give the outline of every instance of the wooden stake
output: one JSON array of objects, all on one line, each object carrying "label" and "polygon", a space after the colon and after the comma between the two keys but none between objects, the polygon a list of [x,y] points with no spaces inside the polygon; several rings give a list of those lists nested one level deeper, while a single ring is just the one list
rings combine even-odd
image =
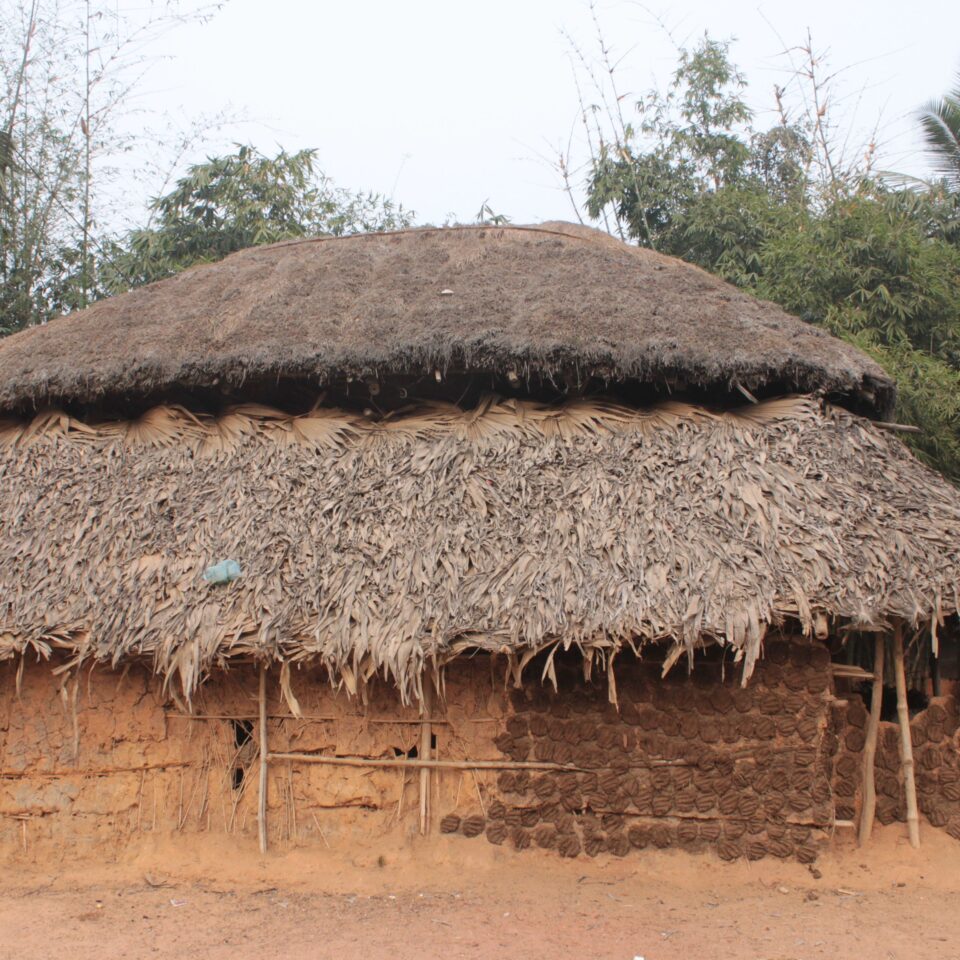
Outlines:
[{"label": "wooden stake", "polygon": [[893,638],[893,667],[895,675],[897,698],[897,708],[901,737],[901,752],[907,807],[907,820],[910,844],[915,848],[920,847],[918,810],[912,746],[907,700],[902,631],[901,625],[897,623]]},{"label": "wooden stake", "polygon": [[[429,676],[425,673],[422,683],[422,701],[421,705],[422,717],[418,758],[428,762],[432,759],[432,731],[431,722],[432,688]],[[429,829],[430,813],[431,766],[421,766],[419,786],[420,794],[420,835],[426,835]]]},{"label": "wooden stake", "polygon": [[262,855],[267,852],[267,785],[268,763],[267,724],[266,691],[266,665],[262,665],[260,670],[259,685],[259,720],[260,750],[258,821],[259,848]]},{"label": "wooden stake", "polygon": [[870,714],[867,726],[863,765],[863,800],[859,828],[858,843],[863,846],[870,838],[876,809],[875,760],[882,702],[885,647],[885,637],[879,632],[875,638],[875,649]]}]

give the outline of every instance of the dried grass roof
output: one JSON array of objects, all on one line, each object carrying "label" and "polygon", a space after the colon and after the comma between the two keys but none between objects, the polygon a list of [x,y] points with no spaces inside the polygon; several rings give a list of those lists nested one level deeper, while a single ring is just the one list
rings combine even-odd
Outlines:
[{"label": "dried grass roof", "polygon": [[681,380],[700,389],[728,391],[737,383],[751,391],[820,393],[855,398],[857,408],[886,417],[892,406],[895,386],[879,367],[856,349],[688,264],[623,244],[600,232],[567,224],[547,224],[537,227],[419,229],[390,234],[286,243],[251,249],[97,304],[86,310],[0,341],[0,409],[37,409],[50,403],[158,396],[175,389],[243,384],[252,379],[298,378],[321,384],[347,376],[433,375],[435,371],[472,371],[562,382]]},{"label": "dried grass roof", "polygon": [[[808,398],[789,398],[720,414],[674,403],[644,412],[587,400],[556,409],[520,401],[490,402],[471,412],[432,404],[378,424],[332,408],[297,417],[264,408],[241,408],[215,419],[166,406],[135,421],[92,426],[54,412],[0,428],[0,653],[63,647],[85,658],[111,662],[144,657],[190,692],[206,672],[234,657],[322,662],[352,687],[378,670],[394,678],[406,694],[417,688],[422,667],[472,647],[501,651],[517,659],[551,644],[577,645],[606,661],[622,646],[675,637],[678,652],[710,637],[735,646],[752,664],[768,625],[788,616],[814,632],[829,618],[872,627],[895,615],[920,624],[956,611],[960,548],[960,500],[957,491],[914,459],[900,442],[863,419]],[[200,578],[205,566],[227,558],[239,560],[244,573],[230,586],[211,587]]]}]

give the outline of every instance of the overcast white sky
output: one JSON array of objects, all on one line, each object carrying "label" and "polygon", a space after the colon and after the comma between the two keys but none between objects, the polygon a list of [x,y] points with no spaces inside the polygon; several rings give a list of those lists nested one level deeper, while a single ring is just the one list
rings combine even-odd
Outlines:
[{"label": "overcast white sky", "polygon": [[[225,135],[257,144],[262,149],[317,147],[322,168],[341,186],[382,190],[416,210],[420,221],[441,222],[451,213],[470,221],[484,200],[517,223],[571,217],[570,206],[544,156],[554,154],[576,123],[577,105],[567,32],[589,53],[595,50],[587,0],[231,0],[209,24],[181,29],[162,42],[175,58],[156,67],[146,83],[147,104],[187,117],[232,108],[250,119]],[[623,87],[638,94],[655,84],[665,85],[675,63],[675,48],[656,19],[661,18],[678,42],[691,42],[706,29],[717,38],[734,38],[733,56],[750,80],[750,100],[759,111],[771,108],[773,84],[784,80],[784,46],[801,43],[810,28],[816,47],[829,50],[833,67],[851,66],[841,79],[846,109],[856,108],[858,143],[866,141],[879,118],[883,167],[922,175],[924,167],[910,111],[950,87],[960,66],[960,2],[944,0],[850,2],[846,0],[808,0],[802,3],[765,0],[682,0],[673,4],[600,1],[599,8],[606,37],[625,58],[620,76]]]}]

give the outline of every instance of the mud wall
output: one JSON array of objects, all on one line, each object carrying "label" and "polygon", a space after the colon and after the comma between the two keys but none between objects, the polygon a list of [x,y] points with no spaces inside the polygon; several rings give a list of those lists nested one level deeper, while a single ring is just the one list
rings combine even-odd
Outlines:
[{"label": "mud wall", "polygon": [[[617,664],[618,707],[610,705],[605,675],[585,683],[579,661],[557,662],[559,693],[538,684],[537,662],[528,667],[531,683],[523,690],[506,690],[502,664],[483,656],[448,666],[433,722],[434,750],[439,759],[572,764],[576,769],[435,770],[430,777],[435,828],[457,843],[473,838],[506,849],[544,848],[562,856],[629,855],[648,847],[711,851],[726,859],[772,856],[812,861],[838,819],[856,819],[866,710],[855,697],[833,702],[827,649],[816,644],[774,642],[745,690],[728,661],[699,661],[691,677],[678,668],[661,681],[659,663],[628,660]],[[55,673],[56,663],[25,664],[17,686],[17,664],[0,664],[0,856],[114,856],[140,837],[201,833],[230,835],[255,850],[258,773],[256,671],[237,667],[206,685],[186,717],[144,668]],[[330,848],[380,836],[414,837],[418,829],[418,776],[415,770],[318,765],[283,761],[269,767],[268,816],[270,849],[309,844]],[[293,719],[275,670],[267,683],[270,751],[375,758],[415,757],[421,731],[418,710],[400,703],[392,686],[371,684],[364,699],[333,690],[321,672],[292,670],[292,686],[304,716]],[[957,703],[945,697],[913,720],[921,810],[931,822],[960,838],[960,778]],[[878,818],[887,823],[905,815],[896,727],[884,723],[877,758]]]},{"label": "mud wall", "polygon": [[511,712],[495,742],[504,759],[574,764],[578,772],[507,771],[499,775],[485,808],[450,810],[440,823],[443,831],[524,849],[534,846],[552,849],[567,857],[605,853],[624,856],[651,846],[715,851],[724,859],[776,857],[813,861],[834,820],[831,787],[833,750],[828,736],[829,654],[824,646],[804,643],[773,642],[747,689],[739,686],[739,671],[721,662],[699,662],[689,678],[681,669],[661,681],[659,663],[617,665],[618,709],[607,702],[607,688],[562,680],[560,696],[535,686],[511,697]]},{"label": "mud wall", "polygon": [[[100,669],[55,675],[56,663],[25,663],[18,682],[18,664],[0,664],[0,854],[11,857],[113,855],[141,836],[201,833],[229,834],[255,845],[259,749],[256,724],[258,677],[252,668],[234,669],[205,685],[193,706],[194,716],[185,716],[150,673],[139,666],[116,672]],[[395,831],[417,833],[418,781],[415,771],[278,763],[270,765],[268,797],[269,838],[272,849],[312,842],[326,846]],[[268,742],[271,751],[385,758],[416,754],[420,725],[418,710],[401,704],[393,688],[383,683],[367,687],[367,702],[332,689],[322,672],[292,670],[292,685],[305,719],[295,719],[281,693],[278,671],[271,671],[268,686]],[[501,673],[495,679],[485,664],[456,664],[446,674],[446,702],[434,730],[437,753],[451,760],[491,756],[507,705]],[[434,805],[450,806],[469,791],[481,797],[486,777],[447,771],[433,777]]]}]

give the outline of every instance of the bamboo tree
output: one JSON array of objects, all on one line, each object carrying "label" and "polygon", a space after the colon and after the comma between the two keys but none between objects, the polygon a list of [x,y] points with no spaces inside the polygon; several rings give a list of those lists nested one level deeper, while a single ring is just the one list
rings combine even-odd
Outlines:
[{"label": "bamboo tree", "polygon": [[111,242],[98,225],[109,208],[110,160],[137,145],[138,137],[121,134],[119,122],[152,61],[141,51],[153,39],[187,21],[207,18],[219,5],[203,3],[185,11],[171,0],[154,0],[146,7],[124,16],[107,0],[61,0],[57,3],[36,0],[0,0],[0,277],[0,335],[84,304],[99,294],[99,264]]}]

